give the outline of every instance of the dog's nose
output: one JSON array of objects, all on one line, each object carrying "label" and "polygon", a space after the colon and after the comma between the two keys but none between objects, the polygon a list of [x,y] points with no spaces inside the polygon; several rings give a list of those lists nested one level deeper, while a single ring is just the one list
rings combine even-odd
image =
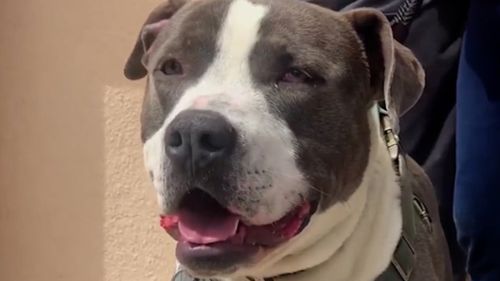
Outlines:
[{"label": "dog's nose", "polygon": [[236,143],[237,136],[234,128],[225,117],[218,113],[213,111],[201,110],[187,110],[180,113],[171,123],[168,127],[166,133],[166,152],[172,163],[177,168],[193,173],[198,169],[201,169],[225,159],[232,153]]}]

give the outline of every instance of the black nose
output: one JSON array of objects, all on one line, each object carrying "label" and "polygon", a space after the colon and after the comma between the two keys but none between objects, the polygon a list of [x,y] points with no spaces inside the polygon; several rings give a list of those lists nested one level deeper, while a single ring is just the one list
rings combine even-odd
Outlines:
[{"label": "black nose", "polygon": [[206,168],[208,166],[213,165],[228,158],[235,147],[237,136],[233,127],[226,118],[217,112],[202,110],[187,110],[180,113],[171,123],[168,127],[166,133],[166,151],[167,155],[171,160],[174,167],[193,173],[198,169]]}]

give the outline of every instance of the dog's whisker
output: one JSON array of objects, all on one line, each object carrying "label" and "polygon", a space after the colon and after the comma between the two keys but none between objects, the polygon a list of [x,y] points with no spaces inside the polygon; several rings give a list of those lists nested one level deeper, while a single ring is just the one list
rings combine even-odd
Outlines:
[{"label": "dog's whisker", "polygon": [[[321,194],[322,195],[330,197],[332,195],[312,185],[309,185],[309,189],[310,188],[315,191]],[[274,172],[273,175],[278,176],[289,179],[294,178],[295,178],[294,176],[290,176],[289,174],[282,173],[278,173]]]}]

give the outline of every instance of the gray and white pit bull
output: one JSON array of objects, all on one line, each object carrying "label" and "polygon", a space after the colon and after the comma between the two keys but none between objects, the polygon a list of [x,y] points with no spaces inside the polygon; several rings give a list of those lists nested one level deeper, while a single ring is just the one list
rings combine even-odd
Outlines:
[{"label": "gray and white pit bull", "polygon": [[400,179],[387,146],[377,104],[384,100],[392,129],[397,132],[398,118],[418,100],[424,84],[424,74],[420,65],[409,50],[393,40],[390,26],[383,14],[370,8],[339,13],[305,2],[293,0],[210,0],[188,1],[171,0],[154,10],[147,20],[125,68],[125,75],[132,80],[147,77],[147,88],[142,111],[142,134],[145,162],[158,196],[163,227],[177,241],[176,254],[179,269],[196,278],[238,281],[244,280],[317,281],[378,281],[393,264],[393,256],[403,235],[402,185],[412,189],[427,207],[426,220],[415,220],[413,248],[415,259],[411,272],[397,280],[427,281],[452,280],[446,244],[438,218],[436,204],[430,182],[421,169],[407,156],[401,162],[406,168]]}]

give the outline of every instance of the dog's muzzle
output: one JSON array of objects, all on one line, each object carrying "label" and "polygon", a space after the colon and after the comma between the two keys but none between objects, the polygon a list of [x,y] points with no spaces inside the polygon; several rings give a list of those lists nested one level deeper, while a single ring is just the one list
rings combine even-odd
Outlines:
[{"label": "dog's muzzle", "polygon": [[[171,196],[177,198],[161,216],[161,225],[177,242],[176,256],[183,265],[199,273],[221,272],[230,271],[236,265],[251,261],[257,254],[280,245],[295,236],[304,228],[315,208],[305,200],[297,205],[282,217],[271,223],[263,225],[253,225],[248,222],[248,214],[244,216],[245,205],[251,198],[237,198],[236,187],[239,181],[235,167],[241,160],[242,142],[237,130],[221,113],[205,110],[187,110],[178,114],[168,126],[165,135],[165,150],[169,161],[168,174],[174,177],[169,185]],[[239,202],[238,208],[231,206],[230,202]]]}]

